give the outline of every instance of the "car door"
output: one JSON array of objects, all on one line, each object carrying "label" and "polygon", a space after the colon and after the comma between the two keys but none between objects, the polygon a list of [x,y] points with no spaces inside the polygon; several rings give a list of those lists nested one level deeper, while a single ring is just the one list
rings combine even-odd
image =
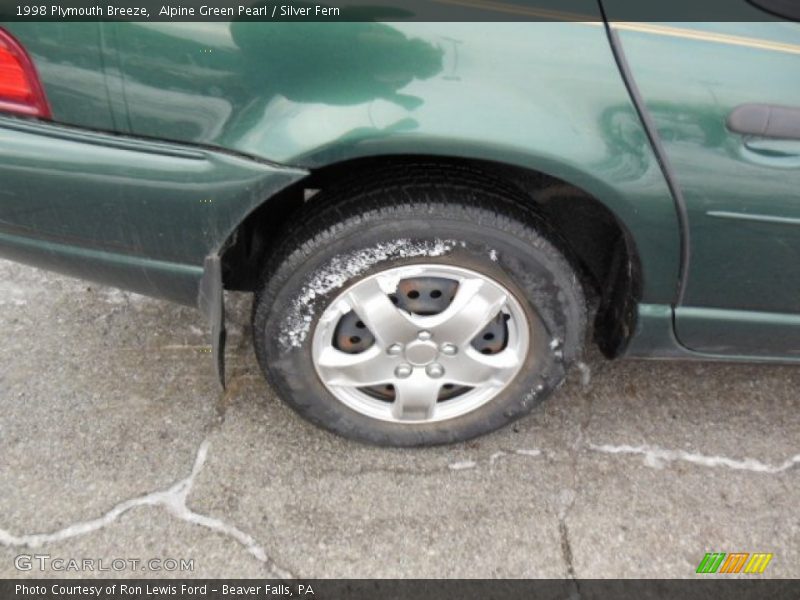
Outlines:
[{"label": "car door", "polygon": [[[686,265],[675,313],[676,336],[685,347],[705,353],[759,357],[800,357],[800,23],[771,17],[743,0],[740,9],[752,19],[748,22],[682,23],[617,22],[612,25],[638,91],[658,133],[685,206]],[[614,20],[614,1],[605,0],[610,20]]]}]

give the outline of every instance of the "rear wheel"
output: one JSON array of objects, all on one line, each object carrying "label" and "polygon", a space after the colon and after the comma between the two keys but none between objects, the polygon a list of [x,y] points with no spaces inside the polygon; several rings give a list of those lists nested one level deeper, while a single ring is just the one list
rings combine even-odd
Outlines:
[{"label": "rear wheel", "polygon": [[366,442],[388,445],[423,445],[460,441],[495,429],[528,412],[563,380],[568,364],[580,354],[586,319],[582,289],[557,237],[508,190],[500,196],[480,180],[451,184],[406,181],[400,185],[315,197],[316,210],[289,234],[267,272],[254,306],[254,341],[260,364],[282,398],[306,418],[337,433]]}]

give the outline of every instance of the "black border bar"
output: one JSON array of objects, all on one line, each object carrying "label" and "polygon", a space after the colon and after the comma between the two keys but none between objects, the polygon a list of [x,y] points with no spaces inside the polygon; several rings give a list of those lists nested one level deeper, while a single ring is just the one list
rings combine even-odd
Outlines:
[{"label": "black border bar", "polygon": [[[693,579],[571,580],[370,580],[364,579],[342,580],[215,580],[167,579],[153,580],[99,579],[21,579],[0,581],[0,598],[8,600],[288,600],[556,600],[571,598],[592,599],[635,599],[726,600],[796,600],[800,595],[800,580],[733,578],[716,575],[700,575]],[[248,593],[230,592],[237,587],[252,590]]]},{"label": "black border bar", "polygon": [[360,21],[502,22],[509,21],[602,21],[602,9],[612,21],[679,22],[702,21],[774,21],[800,19],[800,1],[796,0],[318,0],[0,0],[0,21],[136,21],[140,22],[201,21],[297,21],[301,22]]}]

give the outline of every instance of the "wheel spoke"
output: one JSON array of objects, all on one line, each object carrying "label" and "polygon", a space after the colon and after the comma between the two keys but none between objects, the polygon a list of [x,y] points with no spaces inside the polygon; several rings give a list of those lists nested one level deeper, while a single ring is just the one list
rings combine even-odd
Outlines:
[{"label": "wheel spoke", "polygon": [[468,346],[459,356],[449,357],[442,361],[446,373],[445,382],[472,387],[493,386],[501,386],[511,379],[519,366],[520,359],[512,349],[508,348],[498,354],[490,355],[485,355]]},{"label": "wheel spoke", "polygon": [[404,343],[414,338],[416,329],[403,312],[394,305],[376,279],[371,279],[363,282],[349,291],[346,297],[347,302],[365,324],[375,337],[381,347],[385,349],[390,345],[397,342]]},{"label": "wheel spoke", "polygon": [[373,346],[365,351],[357,354],[348,354],[328,345],[321,353],[317,363],[320,376],[327,385],[361,387],[390,383],[393,378],[392,363],[382,350],[378,346]]},{"label": "wheel spoke", "polygon": [[462,281],[456,294],[449,307],[443,313],[428,318],[431,324],[430,328],[439,342],[449,342],[459,346],[467,344],[498,314],[507,301],[507,294],[497,286],[483,280],[475,278]]},{"label": "wheel spoke", "polygon": [[406,379],[395,380],[395,399],[392,409],[392,413],[395,418],[401,420],[419,420],[432,419],[441,386],[441,381],[432,379],[426,375],[422,369],[415,369],[411,376]]}]

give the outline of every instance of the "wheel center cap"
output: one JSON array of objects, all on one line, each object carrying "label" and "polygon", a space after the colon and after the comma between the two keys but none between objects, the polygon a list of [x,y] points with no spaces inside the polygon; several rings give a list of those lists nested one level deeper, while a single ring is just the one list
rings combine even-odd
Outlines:
[{"label": "wheel center cap", "polygon": [[438,349],[436,344],[431,341],[415,341],[408,344],[405,349],[405,357],[408,362],[415,366],[424,366],[429,364],[435,360],[438,354]]}]

